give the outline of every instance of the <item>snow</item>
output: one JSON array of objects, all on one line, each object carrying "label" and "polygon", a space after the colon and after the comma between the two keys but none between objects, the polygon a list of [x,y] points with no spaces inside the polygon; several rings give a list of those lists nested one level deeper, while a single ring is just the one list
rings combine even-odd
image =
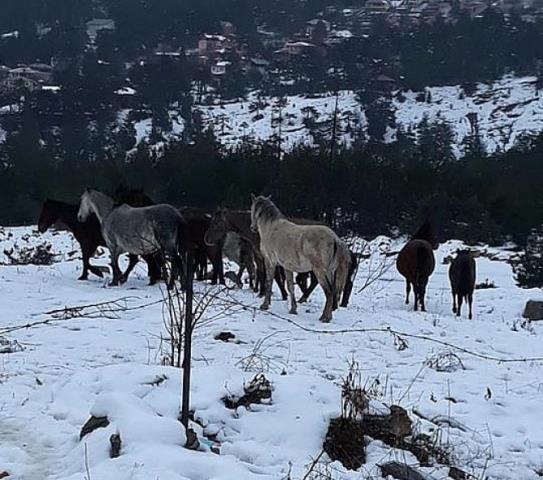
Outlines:
[{"label": "snow", "polygon": [[[509,150],[526,134],[538,134],[543,131],[543,91],[537,89],[535,77],[516,77],[508,75],[490,85],[478,84],[473,95],[467,95],[460,86],[428,87],[423,92],[403,91],[396,92],[392,105],[395,121],[395,128],[389,128],[384,142],[392,142],[396,137],[396,129],[411,130],[416,134],[418,126],[425,116],[431,122],[447,122],[451,127],[454,135],[453,142],[454,153],[460,158],[463,153],[462,143],[474,130],[469,117],[476,119],[483,144],[489,153]],[[261,100],[269,106],[259,112],[263,117],[258,119],[249,107],[256,99],[256,93],[252,93],[247,100],[219,105],[195,107],[202,113],[204,125],[213,128],[220,142],[227,147],[233,147],[249,139],[260,141],[269,140],[271,136],[278,133],[278,125],[272,126],[272,119],[277,117],[278,99],[266,97]],[[304,109],[315,108],[318,113],[317,123],[324,124],[331,121],[334,111],[335,97],[331,94],[325,94],[316,98],[297,96],[286,96],[285,123],[282,129],[283,149],[287,151],[300,144],[313,145],[315,141],[309,129],[304,123]],[[346,145],[350,145],[356,133],[365,134],[367,127],[364,105],[360,104],[354,91],[339,91],[340,138]]]},{"label": "snow", "polygon": [[[488,459],[486,475],[489,479],[540,479],[535,470],[543,468],[543,433],[540,418],[543,384],[542,361],[510,363],[487,360],[447,346],[443,342],[500,359],[542,357],[541,324],[521,326],[521,312],[526,300],[542,294],[540,290],[521,290],[515,286],[506,250],[479,246],[485,255],[477,259],[478,281],[493,280],[498,288],[475,292],[474,320],[452,316],[445,258],[462,245],[459,241],[446,242],[437,250],[437,268],[429,283],[426,313],[414,312],[404,304],[404,283],[393,266],[393,257],[381,257],[378,252],[399,250],[401,242],[378,236],[369,246],[372,256],[360,266],[350,307],[336,312],[332,324],[324,325],[317,321],[324,299],[319,291],[293,316],[288,314],[288,306],[274,295],[270,314],[258,310],[259,301],[248,288],[219,294],[244,305],[196,328],[193,351],[192,402],[204,451],[195,452],[184,449],[185,435],[178,421],[181,375],[178,369],[161,365],[165,334],[160,301],[161,286],[147,287],[145,268],[140,264],[124,287],[107,287],[107,280],[76,281],[81,266],[72,237],[66,232],[49,232],[40,236],[30,227],[0,229],[0,250],[51,242],[57,262],[50,266],[1,266],[2,304],[0,335],[23,346],[23,351],[0,355],[0,472],[6,470],[17,480],[82,480],[88,477],[103,480],[218,480],[245,479],[274,480],[285,478],[291,467],[291,478],[300,480],[311,462],[320,452],[329,419],[340,412],[340,384],[351,358],[359,363],[365,385],[374,384],[372,410],[383,409],[384,405],[399,404],[406,408],[419,430],[429,432],[433,425],[422,418],[444,417],[452,426],[441,429],[441,439],[454,447],[456,464],[480,476]],[[125,297],[126,306],[139,308],[93,318],[74,318],[5,333],[6,326],[22,325],[51,318],[44,311],[113,300]],[[242,393],[242,388],[262,369],[273,385],[272,402],[232,411],[223,406],[222,396]],[[377,478],[377,464],[393,458],[413,460],[409,455],[372,440],[367,449],[368,463],[358,472],[348,472],[338,463],[331,464],[332,478],[346,480]],[[453,351],[464,368],[436,371],[429,360]],[[80,429],[91,415],[107,415],[111,423],[79,440]],[[370,269],[385,258],[391,267],[378,281],[359,293]],[[119,459],[109,459],[109,436],[119,432],[123,444]],[[216,434],[221,454],[211,453],[202,433]],[[220,330],[235,333],[238,343],[213,340]],[[408,347],[401,351],[387,328],[400,332]],[[436,478],[447,478],[443,468],[426,468]],[[108,264],[104,254],[92,260],[96,264]],[[215,288],[197,282],[196,292]],[[218,305],[211,307],[210,314],[221,313]]]},{"label": "snow", "polygon": [[[268,141],[273,137],[279,135],[279,119],[280,99],[264,97],[259,99],[256,94],[251,94],[248,100],[218,105],[204,106],[197,107],[201,114],[203,123],[206,128],[213,127],[215,134],[220,142],[227,147],[238,146],[250,139],[257,141]],[[281,126],[282,148],[288,151],[299,145],[313,145],[315,140],[304,123],[304,119],[312,119],[317,126],[323,126],[332,119],[335,109],[335,97],[325,96],[319,96],[312,98],[300,96],[286,96],[281,111],[282,122]],[[339,130],[343,132],[340,136],[342,142],[348,145],[352,143],[359,129],[365,129],[366,121],[364,114],[355,98],[354,92],[348,91],[341,91],[338,96]],[[259,101],[263,106],[257,108]]]}]

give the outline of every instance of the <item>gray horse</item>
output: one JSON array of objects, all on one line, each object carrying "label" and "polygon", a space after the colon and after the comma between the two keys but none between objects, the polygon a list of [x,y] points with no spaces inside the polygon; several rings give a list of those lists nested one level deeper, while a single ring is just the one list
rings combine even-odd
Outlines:
[{"label": "gray horse", "polygon": [[291,301],[290,313],[297,314],[297,307],[294,291],[293,272],[308,272],[313,271],[326,297],[326,303],[320,321],[329,322],[332,318],[332,312],[337,306],[347,278],[350,261],[349,249],[344,243],[330,228],[320,225],[298,225],[286,219],[269,197],[251,195],[252,204],[251,209],[251,228],[260,234],[260,247],[266,263],[266,292],[264,301],[261,306],[264,311],[270,308],[272,284],[275,268],[278,264],[284,268],[287,282],[287,287]]},{"label": "gray horse", "polygon": [[168,283],[168,289],[172,288],[176,277],[180,275],[182,264],[180,253],[186,249],[185,231],[186,223],[183,216],[172,206],[164,204],[138,208],[131,207],[125,204],[115,207],[113,199],[96,190],[86,189],[82,196],[78,216],[80,222],[85,221],[91,213],[95,214],[100,223],[104,239],[110,252],[113,275],[112,285],[126,282],[128,276],[123,276],[118,265],[118,257],[125,252],[137,255],[147,255],[159,253],[172,263],[172,269]]}]

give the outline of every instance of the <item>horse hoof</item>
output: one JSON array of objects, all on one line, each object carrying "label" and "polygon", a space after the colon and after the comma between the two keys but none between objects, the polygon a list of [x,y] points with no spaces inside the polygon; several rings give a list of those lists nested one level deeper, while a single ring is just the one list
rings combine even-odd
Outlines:
[{"label": "horse hoof", "polygon": [[323,323],[330,323],[331,319],[332,318],[322,317],[321,316],[320,321]]},{"label": "horse hoof", "polygon": [[472,320],[472,314],[469,314],[468,318],[471,320]]},{"label": "horse hoof", "polygon": [[289,312],[289,314],[296,315],[297,315],[297,310],[295,309],[290,309]]},{"label": "horse hoof", "polygon": [[119,281],[121,285],[127,282],[128,278],[129,277],[124,276],[120,278]]},{"label": "horse hoof", "polygon": [[301,297],[298,301],[298,303],[302,304],[307,302],[307,297]]},{"label": "horse hoof", "polygon": [[112,281],[107,284],[111,287],[115,287],[119,285],[118,281]]},{"label": "horse hoof", "polygon": [[79,281],[84,281],[88,280],[88,276],[83,276],[83,275],[79,277],[78,278]]},{"label": "horse hoof", "polygon": [[260,310],[265,311],[269,310],[269,305],[263,304],[260,306]]}]

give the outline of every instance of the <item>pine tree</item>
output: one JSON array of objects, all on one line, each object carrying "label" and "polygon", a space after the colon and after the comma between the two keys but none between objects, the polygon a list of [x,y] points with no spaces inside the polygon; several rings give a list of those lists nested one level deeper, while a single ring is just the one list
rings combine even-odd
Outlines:
[{"label": "pine tree", "polygon": [[527,239],[526,250],[522,258],[514,264],[514,271],[516,276],[516,280],[519,286],[523,288],[543,288],[543,225],[538,229],[534,229]]}]

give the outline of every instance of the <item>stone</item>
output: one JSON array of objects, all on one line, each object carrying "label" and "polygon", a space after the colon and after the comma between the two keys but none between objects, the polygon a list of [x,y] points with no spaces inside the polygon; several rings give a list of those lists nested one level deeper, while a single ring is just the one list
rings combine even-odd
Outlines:
[{"label": "stone", "polygon": [[543,320],[543,300],[529,300],[526,304],[523,314],[524,318],[530,321],[536,321]]}]

